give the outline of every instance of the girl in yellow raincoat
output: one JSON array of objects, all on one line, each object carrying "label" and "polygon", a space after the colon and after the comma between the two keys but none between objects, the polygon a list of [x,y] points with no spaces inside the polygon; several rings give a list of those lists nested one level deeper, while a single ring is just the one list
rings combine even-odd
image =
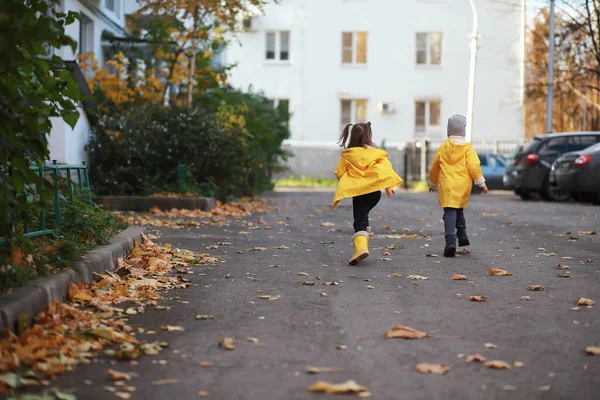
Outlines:
[{"label": "girl in yellow raincoat", "polygon": [[338,183],[332,206],[332,211],[342,199],[351,197],[353,201],[354,227],[355,233],[353,237],[354,252],[352,257],[349,261],[349,265],[356,265],[365,259],[369,254],[368,246],[369,212],[377,205],[381,198],[381,190],[385,189],[389,198],[395,188],[401,185],[403,181],[394,171],[391,163],[388,159],[388,153],[377,148],[372,139],[371,122],[366,123],[348,124],[344,129],[340,137],[339,143],[341,147],[345,147],[346,141],[350,138],[347,149],[343,151],[335,173]]},{"label": "girl in yellow raincoat", "polygon": [[455,115],[448,120],[448,139],[440,146],[435,155],[430,170],[430,192],[438,192],[438,200],[440,205],[444,210],[443,218],[445,227],[445,237],[446,243],[444,251],[444,257],[454,257],[456,252],[456,244],[457,236],[459,246],[470,246],[466,230],[466,221],[464,215],[464,210],[467,206],[470,198],[473,180],[481,188],[483,193],[488,192],[480,165],[480,161],[476,152],[465,139],[466,118],[461,115]]}]

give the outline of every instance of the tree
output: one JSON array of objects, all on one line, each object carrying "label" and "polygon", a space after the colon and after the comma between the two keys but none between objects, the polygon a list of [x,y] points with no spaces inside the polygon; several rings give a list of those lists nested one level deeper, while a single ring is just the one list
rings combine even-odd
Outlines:
[{"label": "tree", "polygon": [[67,46],[76,47],[76,43],[66,35],[64,27],[79,18],[79,14],[71,12],[65,14],[56,10],[57,0],[0,0],[0,97],[0,199],[0,236],[12,236],[15,225],[20,222],[28,222],[40,206],[40,202],[29,202],[28,196],[39,195],[43,199],[50,197],[50,192],[43,189],[41,177],[29,168],[32,163],[40,165],[49,159],[47,135],[51,132],[51,117],[60,117],[73,127],[78,119],[77,101],[80,97],[77,86],[61,58],[52,54],[52,50]]},{"label": "tree", "polygon": [[[187,83],[187,104],[192,105],[194,88],[197,78],[196,66],[200,43],[204,39],[210,38],[212,33],[220,34],[225,31],[236,31],[240,24],[240,18],[251,13],[260,11],[268,2],[275,2],[279,0],[137,0],[142,6],[136,14],[137,16],[148,15],[161,18],[160,20],[167,22],[176,20],[182,22],[176,25],[180,28],[177,32],[173,32],[173,36],[189,59]],[[191,29],[186,26],[186,21],[191,21]],[[204,53],[211,50],[205,48]]]}]

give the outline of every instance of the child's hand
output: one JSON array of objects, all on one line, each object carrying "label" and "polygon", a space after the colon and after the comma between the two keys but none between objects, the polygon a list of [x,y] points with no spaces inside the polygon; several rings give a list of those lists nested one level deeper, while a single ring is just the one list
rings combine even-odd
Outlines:
[{"label": "child's hand", "polygon": [[435,193],[437,190],[431,187],[429,189],[429,193]]},{"label": "child's hand", "polygon": [[488,189],[487,186],[485,186],[481,188],[482,193],[486,194],[488,193]]},{"label": "child's hand", "polygon": [[393,189],[391,189],[391,193],[394,194],[395,194],[395,190]]}]

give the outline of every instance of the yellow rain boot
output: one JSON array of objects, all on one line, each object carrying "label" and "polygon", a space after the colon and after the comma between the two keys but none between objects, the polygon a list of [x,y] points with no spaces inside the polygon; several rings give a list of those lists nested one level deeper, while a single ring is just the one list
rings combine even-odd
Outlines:
[{"label": "yellow rain boot", "polygon": [[352,257],[349,261],[349,265],[356,265],[363,261],[363,260],[369,256],[368,243],[368,233],[365,231],[358,231],[353,236],[353,243],[355,251]]}]

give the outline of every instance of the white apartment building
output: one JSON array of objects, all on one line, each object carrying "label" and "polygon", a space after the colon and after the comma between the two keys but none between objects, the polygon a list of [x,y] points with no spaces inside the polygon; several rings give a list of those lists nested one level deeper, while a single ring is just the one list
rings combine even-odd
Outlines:
[{"label": "white apartment building", "polygon": [[[274,106],[287,107],[292,115],[290,123],[292,135],[288,144],[296,154],[305,154],[312,164],[325,162],[319,149],[332,149],[344,124],[368,120],[372,122],[375,140],[378,144],[385,138],[387,148],[425,137],[438,141],[445,137],[445,120],[457,112],[466,115],[467,109],[472,13],[469,0],[282,0],[280,4],[267,6],[265,14],[245,21],[246,31],[227,49],[227,63],[238,63],[229,81],[238,88],[261,90],[272,100]],[[473,142],[499,140],[520,141],[524,135],[523,91],[524,87],[524,45],[525,11],[524,0],[475,0],[479,17],[479,31],[473,131]]]},{"label": "white apartment building", "polygon": [[[81,19],[65,27],[66,34],[79,43],[75,52],[68,46],[53,52],[68,62],[76,60],[78,54],[90,52],[94,52],[99,65],[103,65],[106,60],[112,56],[110,45],[106,39],[111,36],[121,37],[125,36],[126,15],[137,9],[137,2],[133,0],[62,0],[58,6],[63,12],[74,11],[81,13]],[[49,136],[50,157],[60,163],[73,164],[79,164],[88,158],[84,147],[89,141],[91,133],[91,119],[80,106],[80,117],[73,130],[64,120],[57,118],[52,118],[52,130]],[[80,86],[84,84],[82,75],[78,78],[74,75]]]}]

